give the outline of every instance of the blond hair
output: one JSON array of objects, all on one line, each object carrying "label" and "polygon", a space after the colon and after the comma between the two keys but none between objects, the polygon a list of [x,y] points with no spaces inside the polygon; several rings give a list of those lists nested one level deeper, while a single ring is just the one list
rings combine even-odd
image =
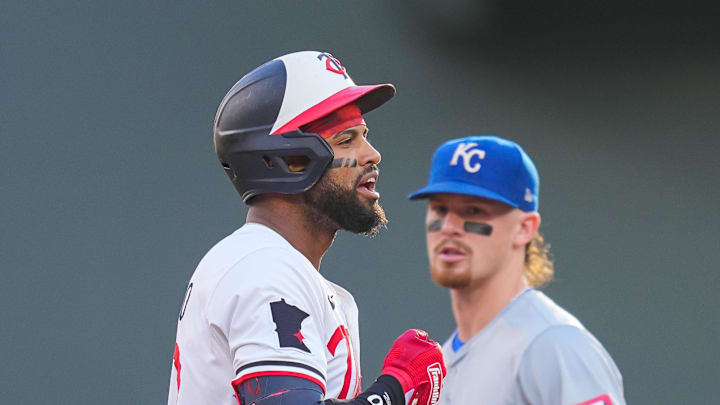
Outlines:
[{"label": "blond hair", "polygon": [[546,284],[552,280],[554,273],[554,265],[549,251],[550,245],[545,242],[541,234],[536,232],[531,242],[526,245],[525,260],[525,277],[529,285],[533,287],[540,287]]}]

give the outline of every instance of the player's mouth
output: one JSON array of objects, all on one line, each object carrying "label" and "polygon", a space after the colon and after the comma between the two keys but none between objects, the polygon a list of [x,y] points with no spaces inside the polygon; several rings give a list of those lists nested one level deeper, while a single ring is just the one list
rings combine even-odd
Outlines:
[{"label": "player's mouth", "polygon": [[469,254],[463,249],[453,244],[443,244],[435,249],[438,259],[445,262],[458,262],[464,260]]},{"label": "player's mouth", "polygon": [[366,174],[359,180],[357,188],[360,194],[368,198],[376,200],[379,199],[380,194],[375,190],[375,187],[379,174],[376,170]]}]

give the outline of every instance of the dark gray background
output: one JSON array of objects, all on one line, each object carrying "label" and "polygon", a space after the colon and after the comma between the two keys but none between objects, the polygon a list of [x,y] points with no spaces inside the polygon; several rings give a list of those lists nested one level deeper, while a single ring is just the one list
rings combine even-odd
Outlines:
[{"label": "dark gray background", "polygon": [[533,156],[542,178],[541,197],[542,226],[556,259],[557,279],[545,291],[582,320],[612,354],[623,373],[630,404],[715,404],[720,376],[718,296],[720,251],[718,236],[720,89],[717,6],[686,2],[554,1],[380,1],[269,2],[9,1],[0,2],[0,260],[0,360],[2,404],[158,404],[166,401],[177,314],[187,280],[207,248],[242,224],[246,210],[223,173],[212,150],[211,126],[216,106],[228,88],[247,71],[269,59],[298,49],[328,50],[341,59],[357,83],[393,82],[399,91],[394,100],[367,116],[372,139],[383,155],[379,188],[391,221],[388,230],[372,240],[341,233],[322,263],[324,275],[352,290],[359,304],[365,383],[376,377],[387,347],[405,328],[422,327],[442,341],[454,328],[447,292],[431,283],[427,274],[423,227],[424,204],[406,202],[406,194],[424,183],[432,150],[445,139],[489,132],[516,140]]}]

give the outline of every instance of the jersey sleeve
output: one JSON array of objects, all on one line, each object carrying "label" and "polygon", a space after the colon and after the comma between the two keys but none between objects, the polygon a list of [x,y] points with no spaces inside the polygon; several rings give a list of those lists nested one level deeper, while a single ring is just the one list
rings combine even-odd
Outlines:
[{"label": "jersey sleeve", "polygon": [[525,351],[520,362],[517,378],[520,401],[527,404],[542,405],[626,405],[623,393],[622,378],[612,359],[599,342],[584,330],[577,327],[564,325],[552,327],[538,336]]},{"label": "jersey sleeve", "polygon": [[250,378],[264,376],[286,376],[303,378],[315,383],[325,391],[327,363],[324,352],[323,304],[325,297],[312,272],[316,271],[298,255],[281,248],[264,248],[248,256],[232,267],[220,281],[209,301],[207,309],[207,317],[218,339],[225,340],[225,346],[229,348],[235,374],[234,386]]}]

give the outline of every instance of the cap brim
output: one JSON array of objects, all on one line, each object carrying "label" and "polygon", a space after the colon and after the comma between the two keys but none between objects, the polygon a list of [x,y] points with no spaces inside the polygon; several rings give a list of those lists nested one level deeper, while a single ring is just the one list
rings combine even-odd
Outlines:
[{"label": "cap brim", "polygon": [[302,126],[325,116],[340,108],[353,102],[357,104],[363,114],[368,112],[378,107],[386,102],[395,95],[395,87],[391,84],[380,84],[377,85],[350,86],[334,94],[303,112],[275,131],[274,134],[287,132],[299,129]]},{"label": "cap brim", "polygon": [[504,203],[514,208],[518,208],[518,205],[507,199],[497,193],[481,187],[461,182],[455,182],[450,181],[446,182],[440,182],[429,185],[412,193],[407,197],[411,200],[414,200],[428,198],[435,194],[458,194],[490,199]]}]

